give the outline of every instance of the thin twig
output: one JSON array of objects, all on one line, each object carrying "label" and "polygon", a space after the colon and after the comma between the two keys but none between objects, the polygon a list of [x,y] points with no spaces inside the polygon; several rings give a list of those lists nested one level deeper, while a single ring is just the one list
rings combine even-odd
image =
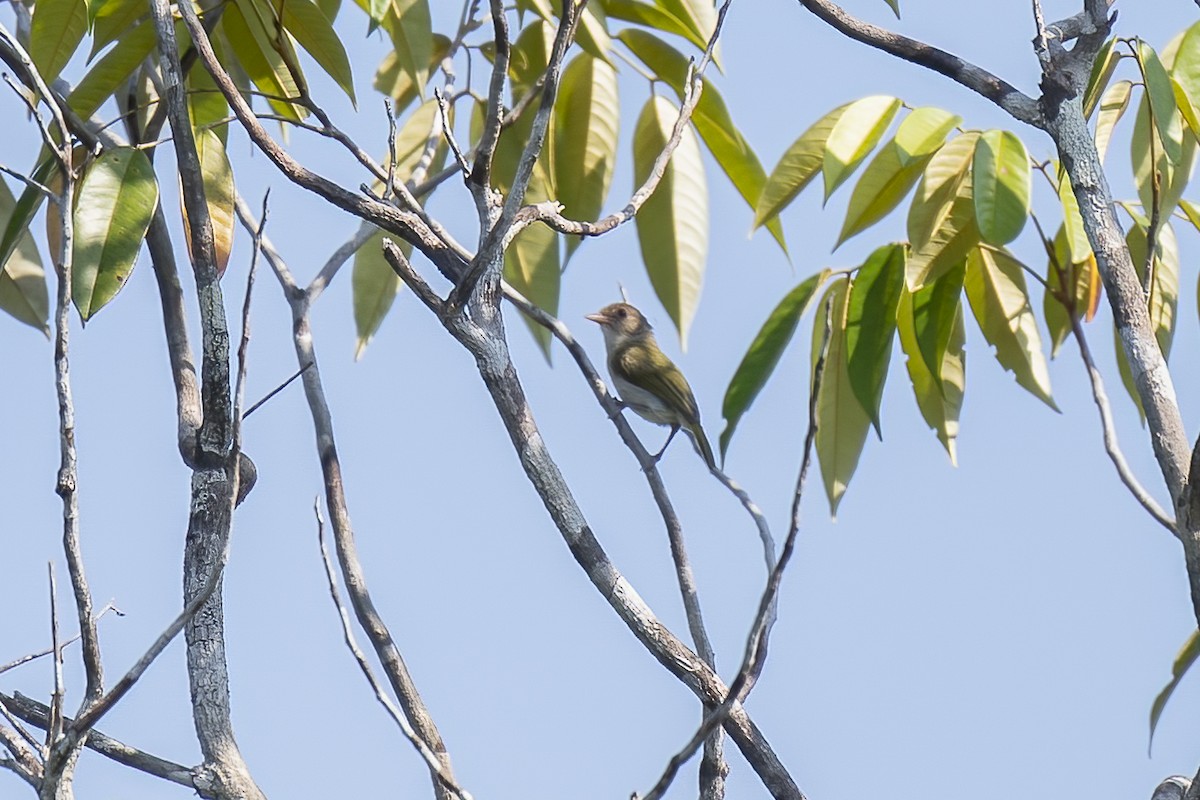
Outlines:
[{"label": "thin twig", "polygon": [[58,742],[62,734],[63,707],[65,694],[64,690],[62,649],[59,637],[59,624],[57,604],[57,589],[53,562],[48,562],[48,568],[51,626],[51,638],[53,653],[53,690],[51,698],[51,714],[45,743],[47,751]]},{"label": "thin twig", "polygon": [[809,422],[805,437],[802,461],[793,498],[791,520],[788,534],[778,561],[772,568],[747,640],[742,664],[724,699],[703,721],[691,739],[669,762],[658,782],[645,796],[643,800],[658,800],[666,792],[678,771],[694,754],[709,732],[723,722],[739,699],[743,688],[757,670],[756,666],[765,656],[769,634],[769,619],[772,615],[782,578],[793,553],[800,528],[800,511],[804,488],[811,461],[818,424],[816,412],[818,395],[826,364],[831,327],[827,314],[820,354],[814,369],[809,401]]},{"label": "thin twig", "polygon": [[1099,413],[1105,449],[1116,470],[1121,481],[1148,513],[1172,534],[1176,533],[1176,523],[1138,481],[1120,448],[1110,405],[1101,374],[1094,361],[1084,331],[1076,314],[1069,314],[1073,333],[1080,350],[1080,354],[1088,373],[1094,401]]},{"label": "thin twig", "polygon": [[[52,654],[54,650],[53,646],[42,650],[27,654],[0,666],[0,674],[42,657]],[[111,601],[94,617],[97,622],[111,611],[118,616],[124,616],[124,612],[120,611]],[[61,647],[63,648],[81,639],[81,634],[75,634],[62,642]]]},{"label": "thin twig", "polygon": [[243,420],[248,417],[261,406],[271,399],[298,378],[308,369],[313,365],[311,361],[300,368],[282,383],[252,405],[241,415]]},{"label": "thin twig", "polygon": [[325,543],[325,521],[321,512],[319,498],[314,498],[313,510],[317,523],[318,542],[330,593],[340,619],[345,643],[375,694],[378,701],[393,719],[401,731],[426,762],[430,769],[447,788],[462,800],[472,800],[472,796],[458,785],[454,777],[445,770],[437,757],[417,734],[376,677],[373,670],[357,642],[348,613],[341,599],[335,570]]}]

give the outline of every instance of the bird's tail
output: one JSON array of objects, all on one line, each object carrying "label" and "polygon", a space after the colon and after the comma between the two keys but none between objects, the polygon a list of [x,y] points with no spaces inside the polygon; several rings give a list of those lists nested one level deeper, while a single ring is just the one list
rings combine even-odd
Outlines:
[{"label": "bird's tail", "polygon": [[699,422],[685,428],[698,452],[704,460],[710,471],[716,470],[717,466],[713,450],[704,431]]}]

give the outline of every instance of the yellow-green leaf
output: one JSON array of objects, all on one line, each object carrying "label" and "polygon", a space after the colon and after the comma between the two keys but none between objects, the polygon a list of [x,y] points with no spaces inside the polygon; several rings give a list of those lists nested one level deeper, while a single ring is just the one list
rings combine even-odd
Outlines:
[{"label": "yellow-green leaf", "polygon": [[[543,225],[535,224],[523,230],[514,240],[505,252],[504,278],[518,291],[537,306],[553,316],[557,315],[562,271],[560,260],[558,238],[555,232]],[[551,358],[552,336],[547,329],[527,318],[523,318],[548,362]]]},{"label": "yellow-green leaf", "polygon": [[[49,335],[50,330],[47,324],[48,312],[48,292],[43,268],[37,248],[26,226],[22,226],[16,238],[12,249],[0,263],[0,308],[21,322],[31,326]],[[0,179],[0,226],[7,228],[17,212],[17,202],[6,183]]]},{"label": "yellow-green leaf", "polygon": [[1200,137],[1200,131],[1195,104],[1200,98],[1200,23],[1194,23],[1185,32],[1180,40],[1170,72],[1176,88],[1176,101],[1195,137]]},{"label": "yellow-green leaf", "polygon": [[[235,0],[226,5],[219,24],[223,30],[238,61],[251,81],[263,92],[273,98],[295,98],[300,96],[300,91],[286,61],[275,47],[276,43],[290,51],[290,44],[287,39],[277,37],[274,30],[265,24],[262,15],[271,11],[255,0]],[[268,103],[279,114],[293,120],[301,120],[307,114],[301,106],[271,98]],[[294,51],[291,51],[291,64],[298,65]]]},{"label": "yellow-green leaf", "polygon": [[1047,327],[1050,334],[1051,358],[1055,357],[1072,329],[1072,318],[1091,320],[1097,311],[1100,295],[1101,282],[1094,254],[1089,247],[1082,262],[1072,262],[1070,239],[1065,226],[1060,227],[1053,240],[1053,255],[1048,258],[1047,279],[1047,288],[1043,295],[1043,309]]},{"label": "yellow-green leaf", "polygon": [[[415,84],[411,75],[402,68],[400,60],[394,50],[389,50],[377,70],[372,86],[378,91],[391,97],[393,102],[393,113],[398,116],[419,96],[422,87]],[[431,59],[429,67],[430,71],[446,57],[451,43],[448,37],[441,34],[434,34]]]},{"label": "yellow-green leaf", "polygon": [[[196,131],[196,150],[200,161],[205,197],[213,233],[215,265],[219,276],[223,275],[229,261],[236,225],[235,209],[236,191],[231,165],[224,146],[219,137],[212,129]],[[191,257],[191,228],[186,209],[181,200],[186,242]],[[182,198],[182,183],[180,189]]]},{"label": "yellow-green leaf", "polygon": [[[584,52],[571,61],[563,71],[559,93],[554,110],[556,188],[565,214],[574,219],[589,221],[598,219],[610,187],[615,166],[619,124],[619,102],[616,72],[609,64]],[[581,242],[580,238],[572,237],[567,239],[567,258]]]},{"label": "yellow-green leaf", "polygon": [[898,127],[894,139],[902,165],[907,166],[913,161],[924,160],[931,156],[944,144],[946,137],[962,120],[959,116],[935,107],[927,106],[915,109],[905,117]]},{"label": "yellow-green leaf", "polygon": [[[123,85],[135,68],[145,60],[155,48],[156,38],[152,22],[144,21],[118,39],[116,45],[99,60],[76,86],[68,98],[68,104],[74,112],[84,119],[89,117]],[[180,33],[181,22],[176,28],[176,34]]]},{"label": "yellow-green leaf", "polygon": [[871,96],[855,101],[848,106],[830,131],[823,156],[823,169],[826,199],[843,183],[877,144],[901,105],[899,98],[888,96]]},{"label": "yellow-green leaf", "polygon": [[1114,127],[1126,110],[1131,95],[1132,85],[1131,81],[1121,80],[1111,86],[1104,94],[1100,101],[1100,110],[1096,125],[1095,140],[1101,162],[1103,162]]},{"label": "yellow-green leaf", "polygon": [[846,320],[850,283],[849,277],[836,280],[825,294],[814,321],[813,354],[814,371],[821,349],[827,319],[830,324],[825,366],[816,401],[817,432],[815,438],[815,447],[832,515],[836,518],[837,508],[857,467],[870,425],[870,419],[859,403],[851,386],[847,363],[846,342]]},{"label": "yellow-green leaf", "polygon": [[[718,164],[750,207],[754,209],[762,194],[767,177],[759,159],[734,122],[724,101],[716,87],[705,78],[702,93],[690,120]],[[690,62],[683,54],[652,34],[635,29],[626,29],[618,34],[618,38],[659,78],[672,87],[681,101],[684,95]],[[764,224],[783,250],[787,251],[781,222],[774,217]]]},{"label": "yellow-green leaf", "polygon": [[409,74],[414,85],[418,87],[418,96],[424,96],[423,88],[428,79],[433,41],[432,25],[428,0],[390,0],[383,24],[391,38],[402,68]]},{"label": "yellow-green leaf", "polygon": [[772,374],[795,331],[802,316],[819,288],[829,276],[830,271],[826,269],[808,278],[789,292],[770,314],[743,357],[728,386],[723,400],[722,413],[726,423],[719,440],[719,448],[723,460],[738,423]]},{"label": "yellow-green leaf", "polygon": [[993,346],[997,360],[1007,370],[1013,372],[1018,384],[1057,411],[1051,393],[1049,373],[1035,319],[1030,307],[1026,283],[1020,262],[1006,252],[977,246],[968,257],[964,287],[974,315],[987,341]]},{"label": "yellow-green leaf", "polygon": [[[680,144],[676,149],[657,189],[635,218],[642,258],[656,293],[678,329],[682,347],[686,348],[687,335],[699,302],[707,251],[708,218],[707,189],[699,146],[690,129],[685,128]],[[671,133],[678,111],[674,104],[659,95],[648,100],[638,119],[634,134],[634,185],[639,186],[645,181]]]},{"label": "yellow-green leaf", "polygon": [[1137,58],[1143,77],[1152,117],[1168,159],[1173,164],[1179,164],[1182,158],[1181,141],[1170,133],[1173,125],[1177,125],[1179,116],[1169,75],[1154,49],[1143,41],[1139,40],[1137,47]]},{"label": "yellow-green leaf", "polygon": [[952,139],[938,150],[926,166],[909,211],[907,222],[908,236],[915,251],[927,243],[951,211],[951,207],[963,183],[969,184],[970,169],[979,132],[969,131]]},{"label": "yellow-green leaf", "polygon": [[322,10],[311,0],[281,0],[281,16],[284,27],[349,97],[352,103],[356,104],[356,100],[350,63],[340,38],[335,32],[330,21]]},{"label": "yellow-green leaf", "polygon": [[965,259],[937,279],[927,284],[911,295],[914,332],[918,351],[926,367],[940,391],[945,355],[951,344],[956,317],[959,313],[965,275]]},{"label": "yellow-green leaf", "polygon": [[1154,257],[1151,263],[1147,265],[1147,230],[1140,224],[1133,224],[1125,237],[1135,269],[1144,286],[1147,266],[1152,270],[1150,282],[1150,295],[1147,305],[1151,324],[1164,358],[1169,358],[1173,340],[1178,299],[1180,261],[1177,241],[1172,224],[1168,221],[1158,227]]},{"label": "yellow-green leaf", "polygon": [[89,11],[93,14],[92,29],[93,42],[89,57],[89,61],[106,46],[126,35],[139,21],[148,17],[150,12],[148,0],[101,0],[89,4]]},{"label": "yellow-green leaf", "polygon": [[976,145],[972,169],[974,202],[977,222],[982,240],[994,245],[1004,245],[1016,238],[1024,227],[1030,209],[1031,177],[1029,155],[1022,141],[1012,132],[1000,130],[989,130],[981,135]]},{"label": "yellow-green leaf", "polygon": [[1172,665],[1172,676],[1170,680],[1158,694],[1153,702],[1150,714],[1150,726],[1148,746],[1148,755],[1152,745],[1155,729],[1163,711],[1168,701],[1186,673],[1200,656],[1200,631],[1193,631],[1175,658]]},{"label": "yellow-green leaf", "polygon": [[1120,53],[1115,49],[1116,39],[1111,37],[1101,47],[1095,59],[1083,99],[1083,107],[1085,118],[1089,118],[1094,110],[1097,100],[1104,93],[1109,82],[1121,57]]},{"label": "yellow-green leaf", "polygon": [[[385,233],[379,229],[356,251],[352,269],[352,299],[357,338],[354,359],[360,359],[392,306],[396,296],[402,286],[402,282],[383,255],[382,246]],[[406,256],[411,256],[413,246],[404,240],[397,243]]]},{"label": "yellow-green leaf", "polygon": [[[1155,205],[1156,199],[1160,214],[1164,219],[1173,211],[1190,179],[1196,156],[1197,144],[1195,137],[1184,134],[1182,116],[1177,113],[1172,116],[1171,128],[1154,133],[1156,126],[1152,124],[1153,114],[1144,94],[1135,117],[1130,147],[1135,181],[1139,198],[1148,215]],[[1181,153],[1178,163],[1173,163],[1160,144],[1160,138],[1167,138],[1180,145]],[[1154,175],[1158,174],[1158,187],[1156,192],[1154,182]]]},{"label": "yellow-green leaf", "polygon": [[862,409],[866,411],[881,438],[880,406],[895,335],[897,307],[905,281],[906,247],[902,244],[889,244],[876,249],[859,268],[852,283],[847,307],[845,344],[850,385]]},{"label": "yellow-green leaf", "polygon": [[811,181],[822,169],[827,140],[833,128],[848,107],[844,105],[831,111],[807,129],[786,151],[769,176],[755,207],[754,228],[759,227],[777,216]]},{"label": "yellow-green leaf", "polygon": [[72,298],[82,318],[88,320],[120,291],[131,272],[143,239],[158,204],[158,188],[152,165],[141,150],[125,147],[106,151],[94,160],[80,183],[74,218],[74,243],[72,281]]},{"label": "yellow-green leaf", "polygon": [[[683,22],[690,32],[690,37],[703,42],[701,49],[705,48],[716,26],[717,14],[715,4],[706,0],[655,0],[656,4],[673,17]],[[713,62],[721,69],[720,44],[713,51]]]},{"label": "yellow-green leaf", "polygon": [[34,7],[28,45],[30,57],[47,85],[52,85],[77,49],[88,28],[87,0],[38,0]]},{"label": "yellow-green leaf", "polygon": [[609,17],[630,22],[682,37],[695,46],[702,53],[707,46],[707,39],[677,17],[656,5],[638,0],[605,0],[604,6]]},{"label": "yellow-green leaf", "polygon": [[902,149],[893,140],[884,144],[862,173],[856,184],[851,196],[841,231],[835,244],[835,249],[851,237],[879,221],[894,209],[909,192],[917,181],[931,156],[927,155],[920,159],[904,162]]},{"label": "yellow-green leaf", "polygon": [[[959,429],[959,418],[965,386],[965,334],[961,301],[957,296],[950,308],[949,336],[936,374],[929,368],[920,349],[916,330],[920,315],[914,307],[914,296],[904,289],[897,313],[898,332],[902,349],[906,356],[906,366],[920,412],[947,452],[952,464],[957,464],[956,441]],[[918,295],[933,291],[936,283],[919,291]]]}]

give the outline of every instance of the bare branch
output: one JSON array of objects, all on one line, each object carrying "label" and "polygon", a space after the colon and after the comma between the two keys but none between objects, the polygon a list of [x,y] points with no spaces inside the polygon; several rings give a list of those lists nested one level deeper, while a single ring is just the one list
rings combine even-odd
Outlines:
[{"label": "bare branch", "polygon": [[1042,127],[1042,115],[1035,100],[986,70],[938,48],[857,19],[829,0],[799,0],[800,4],[836,30],[854,40],[942,74],[991,101],[1018,120],[1037,127]]},{"label": "bare branch", "polygon": [[[31,653],[26,654],[7,663],[0,665],[0,674],[20,666],[36,659],[41,658],[54,652],[54,648],[50,647]],[[124,612],[120,611],[114,604],[110,602],[96,614],[95,619],[98,623],[110,611],[118,616],[124,616]],[[80,634],[75,634],[62,642],[61,647],[65,648],[81,638]]]},{"label": "bare branch", "polygon": [[[146,773],[201,792],[203,787],[195,783],[196,770],[158,757],[123,743],[98,731],[92,730],[86,739],[86,747],[117,762]],[[7,715],[12,714],[35,726],[47,728],[50,708],[18,693],[11,697],[0,693],[0,711]],[[69,728],[75,722],[69,718],[64,721]],[[202,793],[206,798],[212,795]]]},{"label": "bare branch", "polygon": [[[509,66],[511,43],[502,0],[490,0],[490,8],[493,25],[495,54],[489,87],[484,127],[477,146],[474,164],[467,185],[474,185],[473,194],[489,191],[492,164],[504,117],[502,100]],[[476,202],[481,202],[477,195]]]},{"label": "bare branch", "polygon": [[1070,314],[1072,332],[1079,346],[1080,354],[1088,373],[1094,401],[1099,413],[1105,449],[1116,470],[1121,481],[1135,498],[1152,517],[1172,533],[1176,533],[1175,522],[1140,483],[1127,462],[1120,448],[1110,405],[1101,374],[1094,361],[1082,326],[1077,316]]},{"label": "bare branch", "polygon": [[314,514],[317,520],[318,542],[331,596],[342,624],[344,640],[380,703],[394,720],[404,736],[408,739],[443,785],[462,800],[472,800],[471,795],[460,787],[439,761],[437,757],[416,733],[377,679],[369,663],[357,643],[348,613],[343,605],[338,588],[337,579],[325,541],[325,525],[320,509],[319,497],[314,502]]}]

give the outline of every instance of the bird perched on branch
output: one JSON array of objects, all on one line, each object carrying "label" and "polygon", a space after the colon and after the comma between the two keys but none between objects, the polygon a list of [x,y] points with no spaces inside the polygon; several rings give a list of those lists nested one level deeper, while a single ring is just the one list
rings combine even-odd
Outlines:
[{"label": "bird perched on branch", "polygon": [[691,388],[679,369],[658,346],[651,326],[642,313],[632,305],[623,302],[611,304],[586,318],[599,324],[604,335],[609,373],[624,405],[652,423],[671,426],[671,432],[662,448],[654,457],[655,463],[660,458],[681,427],[689,435],[710,470],[716,470],[716,462],[709,442],[701,426],[698,406]]}]

